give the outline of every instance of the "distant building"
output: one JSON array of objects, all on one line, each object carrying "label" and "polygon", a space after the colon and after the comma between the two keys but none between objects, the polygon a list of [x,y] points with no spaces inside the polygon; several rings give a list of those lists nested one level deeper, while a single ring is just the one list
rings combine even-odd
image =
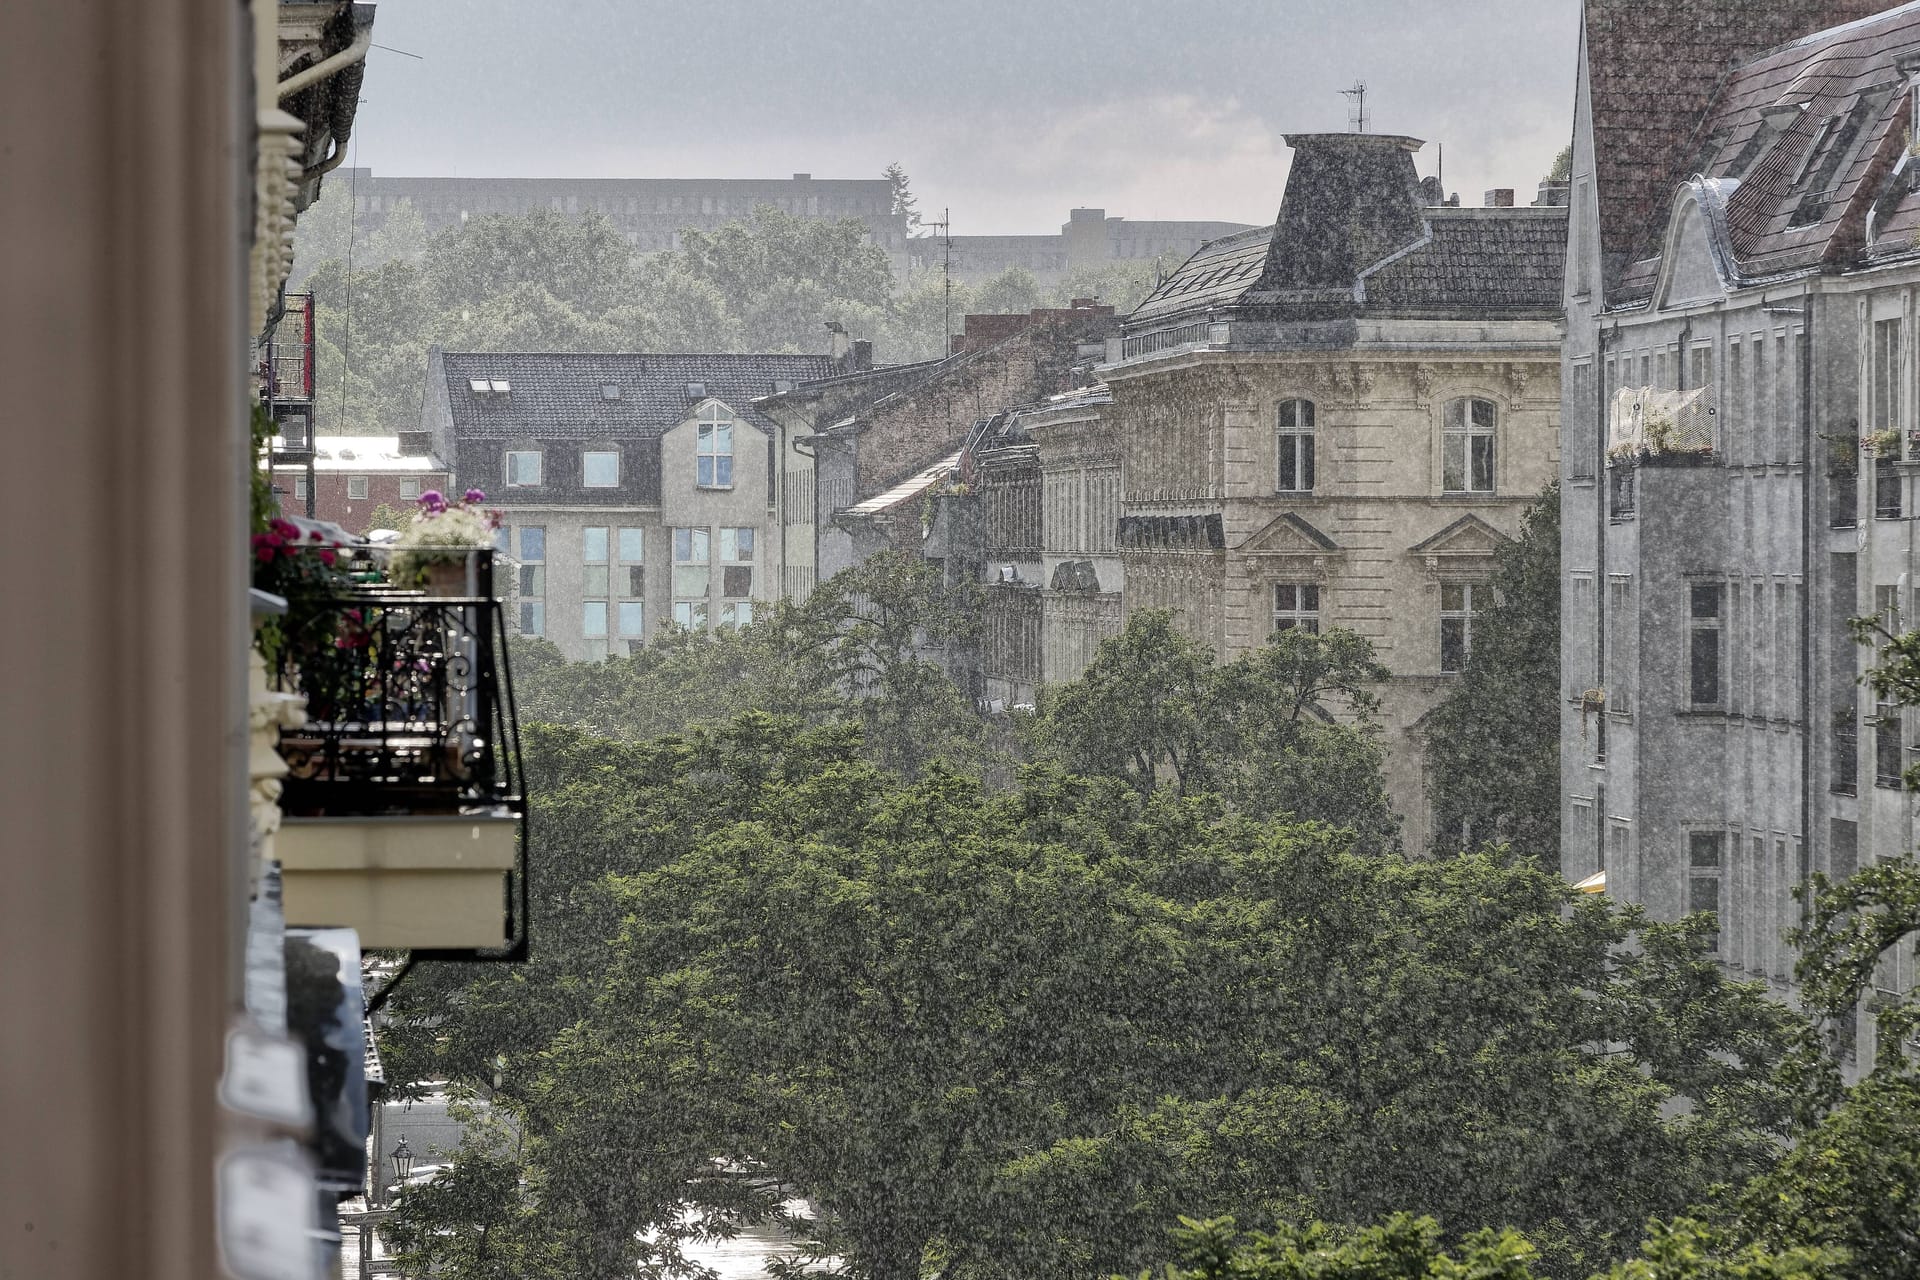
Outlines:
[{"label": "distant building", "polygon": [[[1010,235],[956,235],[951,238],[952,271],[956,279],[976,283],[1015,267],[1024,268],[1044,284],[1058,283],[1076,272],[1096,270],[1119,261],[1188,257],[1208,241],[1250,229],[1248,224],[1220,221],[1133,221],[1109,215],[1102,208],[1074,208],[1058,234]],[[946,241],[939,236],[923,236],[910,241],[914,267],[939,270],[945,261]]]},{"label": "distant building", "polygon": [[[416,432],[400,436],[318,436],[313,439],[313,498],[311,516],[335,523],[353,533],[366,533],[374,513],[381,505],[409,513],[422,493],[431,490],[444,492],[451,486],[450,466],[430,454],[427,440]],[[277,467],[270,473],[282,513],[308,516],[308,472],[305,466]]]},{"label": "distant building", "polygon": [[509,558],[518,631],[551,639],[570,660],[628,652],[666,623],[699,629],[748,623],[758,604],[780,594],[781,530],[775,511],[776,426],[754,402],[851,367],[852,356],[755,355],[659,355],[635,353],[468,353],[431,350],[422,427],[436,456],[448,460],[455,488],[480,487],[507,518],[498,545]]},{"label": "distant building", "polygon": [[1075,370],[1096,364],[1118,322],[1111,307],[1083,301],[1075,307],[1037,310],[1025,316],[968,316],[947,359],[867,370],[804,383],[755,405],[782,428],[780,511],[788,595],[805,596],[818,581],[860,563],[885,546],[921,551],[928,502],[935,493],[950,488],[961,453],[995,413],[1071,387]]}]

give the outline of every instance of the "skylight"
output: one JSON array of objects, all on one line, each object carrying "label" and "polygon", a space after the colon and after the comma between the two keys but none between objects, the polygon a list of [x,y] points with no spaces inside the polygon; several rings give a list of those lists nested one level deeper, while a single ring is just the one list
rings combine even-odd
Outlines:
[{"label": "skylight", "polygon": [[618,401],[621,397],[621,390],[618,383],[608,382],[601,384],[602,400],[611,401]]}]

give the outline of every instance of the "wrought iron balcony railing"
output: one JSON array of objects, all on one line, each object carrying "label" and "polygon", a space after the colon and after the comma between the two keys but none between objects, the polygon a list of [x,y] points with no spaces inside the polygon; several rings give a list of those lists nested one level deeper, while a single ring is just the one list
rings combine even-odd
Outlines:
[{"label": "wrought iron balcony railing", "polygon": [[283,730],[279,747],[288,767],[280,805],[289,816],[323,817],[525,812],[502,604],[484,595],[453,597],[365,585],[317,599],[290,601],[271,676],[279,690],[304,695],[307,719],[302,727]]}]

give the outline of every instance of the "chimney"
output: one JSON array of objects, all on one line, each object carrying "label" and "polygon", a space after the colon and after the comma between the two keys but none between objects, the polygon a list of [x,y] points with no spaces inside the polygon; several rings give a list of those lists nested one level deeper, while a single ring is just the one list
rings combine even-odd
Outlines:
[{"label": "chimney", "polygon": [[1488,190],[1485,194],[1483,203],[1486,208],[1515,208],[1515,190],[1508,188]]},{"label": "chimney", "polygon": [[850,353],[850,344],[848,335],[843,324],[837,321],[828,321],[825,325],[830,334],[829,356],[837,362],[844,364]]},{"label": "chimney", "polygon": [[874,345],[871,340],[861,339],[852,341],[851,349],[852,369],[857,372],[871,370],[873,366],[873,355]]},{"label": "chimney", "polygon": [[1570,188],[1568,184],[1542,181],[1539,185],[1535,202],[1536,207],[1563,207],[1570,204]]}]

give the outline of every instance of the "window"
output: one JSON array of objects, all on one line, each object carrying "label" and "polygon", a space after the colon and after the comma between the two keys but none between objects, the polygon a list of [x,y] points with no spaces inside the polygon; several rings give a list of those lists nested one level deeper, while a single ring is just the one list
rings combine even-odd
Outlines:
[{"label": "window", "polygon": [[617,547],[619,560],[624,563],[637,564],[644,562],[645,529],[638,527],[621,527],[618,531]]},{"label": "window", "polygon": [[733,424],[726,410],[720,405],[709,405],[701,410],[697,431],[697,484],[704,488],[729,488],[732,483],[733,451]]},{"label": "window", "polygon": [[682,528],[674,528],[674,549],[673,594],[677,597],[697,597],[703,601],[709,592],[711,551],[709,530],[702,528]]},{"label": "window", "polygon": [[621,601],[618,606],[617,618],[619,635],[623,637],[644,637],[644,604],[639,601]]},{"label": "window", "polygon": [[1310,400],[1294,399],[1281,403],[1278,413],[1278,468],[1277,489],[1282,492],[1312,492],[1315,487],[1315,405]]},{"label": "window", "polygon": [[506,455],[506,483],[508,487],[531,487],[541,485],[542,455],[539,451],[509,451]]},{"label": "window", "polygon": [[608,620],[607,602],[603,600],[591,600],[583,602],[582,623],[582,635],[586,638],[603,638],[607,636]]},{"label": "window", "polygon": [[1606,712],[1631,715],[1637,663],[1636,645],[1637,623],[1633,610],[1631,575],[1609,574],[1606,586],[1605,616],[1606,632]]},{"label": "window", "polygon": [[724,565],[722,571],[722,594],[727,597],[740,598],[750,597],[753,593],[752,581],[754,572],[750,565]]},{"label": "window", "polygon": [[1440,669],[1443,674],[1456,674],[1464,670],[1470,655],[1473,620],[1481,604],[1481,597],[1491,589],[1486,586],[1467,584],[1443,584],[1441,588]]},{"label": "window", "polygon": [[350,501],[359,501],[368,499],[369,485],[368,478],[364,476],[350,476],[347,480],[347,496]]},{"label": "window", "polygon": [[1900,790],[1902,784],[1903,760],[1903,727],[1901,710],[1896,702],[1881,700],[1878,704],[1875,722],[1875,785],[1881,788]]},{"label": "window", "polygon": [[1688,832],[1688,852],[1689,876],[1687,913],[1712,912],[1715,916],[1715,930],[1709,937],[1709,948],[1716,951],[1720,949],[1719,917],[1722,910],[1722,893],[1724,833],[1717,831],[1697,831]]},{"label": "window", "polygon": [[[544,597],[544,572],[545,528],[541,526],[523,526],[520,530],[521,562],[519,569],[519,594],[523,597]],[[543,630],[528,631],[528,634],[545,634]]]},{"label": "window", "polygon": [[1900,423],[1900,403],[1901,319],[1895,318],[1874,322],[1872,341],[1871,425],[1874,430],[1898,430]]},{"label": "window", "polygon": [[1856,708],[1850,704],[1836,708],[1832,714],[1831,771],[1830,789],[1837,794],[1856,795],[1858,775],[1858,730],[1856,722]]},{"label": "window", "polygon": [[1722,583],[1696,583],[1690,586],[1690,628],[1689,673],[1690,702],[1694,707],[1717,706],[1721,700],[1721,645]]},{"label": "window", "polygon": [[720,558],[722,562],[745,563],[753,561],[756,529],[750,528],[721,528],[720,533]]},{"label": "window", "polygon": [[704,630],[706,626],[707,612],[707,602],[703,600],[676,600],[673,605],[674,625],[687,629]]},{"label": "window", "polygon": [[544,636],[544,602],[536,600],[522,600],[520,607],[520,630],[522,634],[532,636]]},{"label": "window", "polygon": [[746,600],[723,603],[721,610],[721,623],[722,627],[737,628],[747,626],[753,621],[753,602]]},{"label": "window", "polygon": [[1274,591],[1273,628],[1277,632],[1298,628],[1310,634],[1318,634],[1320,629],[1320,587],[1313,584],[1275,584]]},{"label": "window", "polygon": [[293,496],[297,499],[304,501],[308,496],[309,491],[307,477],[303,475],[295,475],[293,485]]},{"label": "window", "polygon": [[399,497],[406,500],[417,500],[422,491],[420,480],[412,478],[403,478],[398,483],[398,489]]},{"label": "window", "polygon": [[589,451],[583,453],[583,486],[589,488],[616,488],[620,482],[620,454],[616,451]]},{"label": "window", "polygon": [[674,559],[676,563],[710,563],[710,550],[709,531],[704,528],[679,527],[674,529]]},{"label": "window", "polygon": [[511,554],[512,543],[511,538],[512,529],[510,525],[502,524],[495,528],[493,540],[494,551],[501,556],[507,556]]},{"label": "window", "polygon": [[1892,456],[1877,456],[1874,461],[1875,518],[1880,519],[1900,519],[1903,513],[1903,485],[1896,458]]},{"label": "window", "polygon": [[1443,491],[1451,493],[1493,493],[1495,485],[1495,439],[1496,409],[1492,401],[1479,398],[1460,398],[1449,402],[1445,408],[1443,440]]},{"label": "window", "polygon": [[608,551],[608,528],[589,526],[582,530],[583,595],[589,597],[605,597],[608,593],[609,580]]}]

